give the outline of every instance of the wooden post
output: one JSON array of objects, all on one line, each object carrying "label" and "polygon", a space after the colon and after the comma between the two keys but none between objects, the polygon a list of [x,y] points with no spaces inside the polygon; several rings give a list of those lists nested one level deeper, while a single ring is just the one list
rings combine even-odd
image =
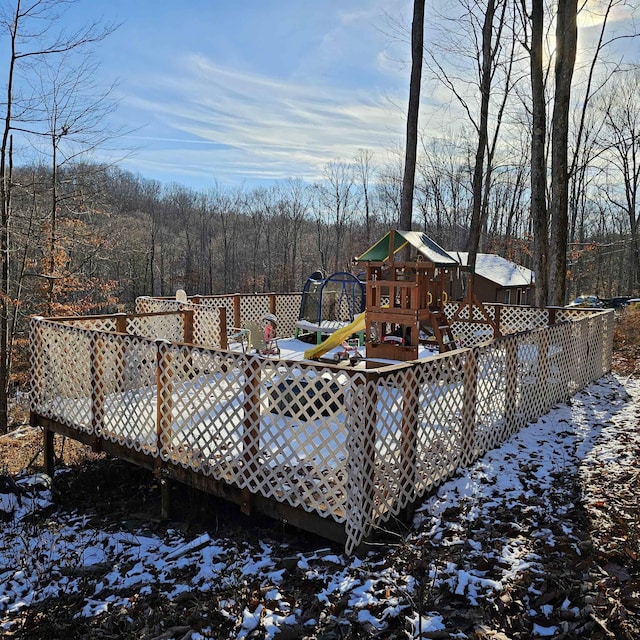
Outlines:
[{"label": "wooden post", "polygon": [[43,433],[43,456],[45,473],[52,478],[53,478],[55,471],[54,432],[45,426]]},{"label": "wooden post", "polygon": [[493,338],[495,339],[502,335],[500,327],[501,321],[501,310],[503,306],[499,305],[494,306],[495,314],[495,325],[492,327],[493,331]]},{"label": "wooden post", "polygon": [[123,313],[117,313],[116,316],[116,332],[120,333],[127,334],[127,315]]},{"label": "wooden post", "polygon": [[[244,412],[243,427],[243,475],[246,482],[253,480],[258,469],[257,459],[258,459],[260,435],[260,389],[261,377],[260,360],[252,357],[247,364],[245,372],[244,400],[243,407]],[[242,498],[241,511],[247,515],[251,515],[251,498],[252,492],[250,487],[244,487],[242,491]]]},{"label": "wooden post", "polygon": [[164,473],[160,472],[160,479],[159,477],[161,500],[161,519],[166,520],[170,519],[172,512],[171,494],[172,482],[170,478]]},{"label": "wooden post", "polygon": [[277,316],[277,303],[276,294],[274,293],[270,293],[269,296],[269,312]]},{"label": "wooden post", "polygon": [[242,327],[241,306],[241,294],[234,294],[233,301],[234,319],[233,323],[235,327]]},{"label": "wooden post", "polygon": [[115,353],[113,393],[121,393],[125,388],[126,345],[126,338],[123,337],[127,334],[127,318],[126,314],[117,314],[116,323],[116,332],[123,335],[116,338],[117,342]]},{"label": "wooden post", "polygon": [[[224,350],[228,350],[228,335],[227,328],[226,307],[218,307],[219,315],[220,341],[220,348]],[[241,325],[235,325],[239,327]]]},{"label": "wooden post", "polygon": [[194,309],[186,309],[182,311],[183,317],[183,342],[189,344],[193,344],[194,318]]}]

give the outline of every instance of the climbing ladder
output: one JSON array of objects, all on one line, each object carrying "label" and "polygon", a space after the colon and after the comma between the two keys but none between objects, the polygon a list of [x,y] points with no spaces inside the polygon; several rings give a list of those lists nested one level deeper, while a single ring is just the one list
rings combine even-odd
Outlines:
[{"label": "climbing ladder", "polygon": [[456,341],[446,315],[441,307],[430,307],[429,322],[439,348],[439,352],[442,353],[454,350],[458,348]]}]

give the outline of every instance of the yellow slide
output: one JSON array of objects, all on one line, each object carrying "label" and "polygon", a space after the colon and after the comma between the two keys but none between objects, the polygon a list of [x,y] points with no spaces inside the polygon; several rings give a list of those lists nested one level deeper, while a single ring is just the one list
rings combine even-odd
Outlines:
[{"label": "yellow slide", "polygon": [[339,345],[352,334],[364,330],[366,326],[365,321],[365,311],[354,317],[353,322],[337,330],[333,333],[323,342],[305,351],[304,354],[305,359],[314,359],[319,357]]}]

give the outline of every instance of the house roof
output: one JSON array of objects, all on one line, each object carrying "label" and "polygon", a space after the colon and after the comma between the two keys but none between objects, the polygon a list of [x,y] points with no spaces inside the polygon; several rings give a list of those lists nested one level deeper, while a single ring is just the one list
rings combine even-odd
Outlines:
[{"label": "house roof", "polygon": [[425,259],[440,267],[453,266],[459,266],[459,261],[428,237],[425,233],[417,231],[402,231],[397,230],[387,232],[387,234],[361,255],[356,261],[377,261],[382,262],[389,259],[391,241],[393,236],[393,255],[408,245],[410,245]]},{"label": "house roof", "polygon": [[[496,254],[490,254],[478,253],[476,259],[476,266],[475,273],[493,282],[502,287],[528,286],[535,282],[535,276],[534,272],[527,268],[510,261]],[[451,252],[451,254],[457,257],[463,266],[467,266],[468,260],[468,252]]]}]

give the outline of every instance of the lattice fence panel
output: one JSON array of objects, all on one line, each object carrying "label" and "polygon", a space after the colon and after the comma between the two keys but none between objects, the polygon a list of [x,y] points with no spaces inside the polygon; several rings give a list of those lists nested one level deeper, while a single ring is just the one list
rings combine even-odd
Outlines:
[{"label": "lattice fence panel", "polygon": [[220,336],[221,332],[220,323],[220,309],[224,307],[226,318],[227,328],[230,332],[231,328],[241,324],[234,316],[234,300],[236,296],[214,296],[201,298],[198,306],[199,310],[196,314],[195,323],[198,327],[196,333],[199,337],[198,344],[205,345],[210,348],[216,347],[220,345]]},{"label": "lattice fence panel", "polygon": [[613,346],[613,335],[615,323],[613,310],[606,314],[605,319],[594,317],[589,320],[593,327],[592,334],[592,343],[596,348],[596,356],[597,360],[594,364],[594,375],[592,381],[598,378],[610,371]]},{"label": "lattice fence panel", "polygon": [[593,317],[602,314],[609,313],[614,314],[614,310],[597,310],[589,308],[571,307],[565,307],[556,309],[556,322],[569,321],[574,322]]},{"label": "lattice fence panel", "polygon": [[140,314],[145,313],[156,313],[170,311],[180,311],[184,306],[183,304],[172,298],[157,298],[145,296],[136,298],[135,309],[136,313]]},{"label": "lattice fence panel", "polygon": [[91,431],[91,410],[90,406],[91,384],[91,355],[96,336],[101,334],[39,319],[33,319],[31,326],[31,387],[30,402],[32,411],[83,431]]},{"label": "lattice fence panel", "polygon": [[493,330],[489,324],[485,323],[462,321],[456,321],[451,324],[451,328],[457,343],[459,347],[465,348],[469,348],[485,342],[493,338]]},{"label": "lattice fence panel", "polygon": [[172,342],[182,342],[184,338],[184,319],[183,314],[178,313],[167,315],[151,315],[131,316],[127,317],[127,334],[144,337],[152,340],[157,339],[166,340]]},{"label": "lattice fence panel", "polygon": [[104,317],[99,316],[95,317],[83,317],[81,316],[77,318],[67,319],[64,320],[64,324],[78,328],[99,331],[116,331],[116,319],[114,316]]},{"label": "lattice fence panel", "polygon": [[501,443],[510,432],[506,414],[507,398],[506,369],[507,348],[505,340],[474,350],[476,383],[473,400],[475,406],[473,456],[475,458]]},{"label": "lattice fence panel", "polygon": [[377,395],[377,410],[383,418],[379,421],[377,437],[375,517],[384,519],[395,514],[453,473],[459,464],[461,450],[461,414],[463,395],[461,366],[465,355],[457,353],[401,369],[392,375],[386,375],[379,381]]},{"label": "lattice fence panel", "polygon": [[[215,348],[220,346],[221,342],[221,318],[220,307],[208,307],[201,305],[191,305],[194,310],[193,323],[193,343],[210,348]],[[231,325],[233,316],[226,311],[226,321],[228,326]]]},{"label": "lattice fence panel", "polygon": [[575,345],[571,324],[565,324],[559,325],[553,325],[547,329],[549,341],[549,351],[548,380],[547,384],[549,391],[551,405],[567,400],[576,388],[573,379],[573,364]]},{"label": "lattice fence panel", "polygon": [[547,309],[540,309],[532,307],[516,306],[505,306],[500,308],[500,330],[503,336],[523,331],[529,331],[548,326],[549,316]]},{"label": "lattice fence panel", "polygon": [[159,345],[166,345],[136,336],[105,335],[100,338],[102,355],[100,368],[94,368],[94,382],[93,413],[96,432],[104,438],[137,451],[141,451],[154,456],[158,455],[156,431],[157,403],[157,392],[156,375]]},{"label": "lattice fence panel", "polygon": [[302,295],[299,293],[291,294],[278,294],[276,297],[276,315],[278,318],[278,335],[284,337],[293,336],[296,328],[296,323],[299,317]]},{"label": "lattice fence panel", "polygon": [[242,324],[252,321],[259,321],[265,314],[270,312],[270,299],[268,295],[257,295],[253,296],[242,296],[240,307]]},{"label": "lattice fence panel", "polygon": [[344,422],[345,403],[352,394],[343,373],[337,371],[332,374],[319,368],[292,362],[266,360],[257,357],[161,344],[163,371],[161,377],[164,389],[160,399],[162,457],[228,483],[339,521],[345,519],[346,433]]}]

